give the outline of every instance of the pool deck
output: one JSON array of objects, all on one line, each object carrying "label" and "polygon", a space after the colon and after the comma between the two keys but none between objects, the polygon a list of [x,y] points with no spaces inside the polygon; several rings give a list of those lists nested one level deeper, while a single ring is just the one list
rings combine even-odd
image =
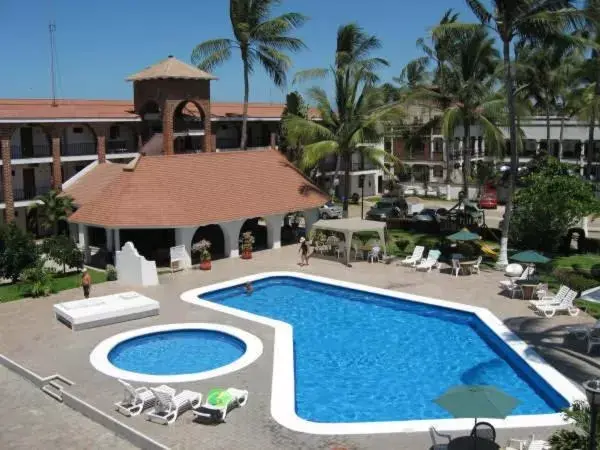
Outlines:
[{"label": "pool deck", "polygon": [[[318,436],[294,432],[283,427],[270,417],[270,400],[273,347],[273,330],[266,326],[181,301],[179,295],[187,290],[247,275],[272,271],[297,271],[311,274],[488,308],[513,331],[530,344],[552,365],[572,380],[580,382],[597,374],[600,367],[600,358],[585,355],[582,344],[575,342],[563,346],[564,326],[594,321],[584,313],[575,318],[563,315],[548,319],[537,316],[527,307],[528,302],[499,295],[497,284],[503,277],[502,273],[487,270],[478,275],[454,278],[447,273],[424,273],[391,264],[354,263],[351,269],[335,261],[313,258],[309,267],[297,267],[297,247],[257,253],[252,261],[232,259],[213,262],[213,270],[209,272],[191,271],[162,275],[159,286],[148,288],[135,288],[114,283],[107,283],[93,287],[92,296],[104,295],[133,289],[161,303],[160,315],[143,319],[74,332],[55,320],[51,309],[54,303],[82,298],[79,290],[65,291],[47,298],[23,300],[0,305],[0,352],[42,376],[58,373],[76,382],[71,391],[91,404],[159,442],[172,448],[183,449],[198,447],[213,449],[243,448],[248,449],[425,449],[430,447],[431,439],[427,433],[416,433],[340,436]],[[122,391],[115,380],[95,370],[89,362],[89,354],[100,341],[121,332],[148,326],[178,322],[214,322],[235,326],[258,336],[264,343],[264,353],[257,361],[240,371],[209,380],[177,384],[177,388],[191,389],[206,393],[210,388],[233,386],[248,389],[250,393],[247,407],[232,411],[226,423],[215,426],[194,423],[189,411],[168,427],[146,421],[144,417],[126,418],[115,412],[112,405],[122,397]],[[509,437],[526,438],[532,431],[540,438],[547,437],[552,430],[540,428],[499,431],[497,441],[503,446]],[[48,419],[59,429],[67,419],[59,412],[66,406],[56,403],[57,415]],[[18,405],[19,395],[6,400],[3,410],[9,411]],[[17,448],[22,444],[14,432],[10,443],[2,448]],[[21,419],[7,414],[2,418],[5,426]]]}]

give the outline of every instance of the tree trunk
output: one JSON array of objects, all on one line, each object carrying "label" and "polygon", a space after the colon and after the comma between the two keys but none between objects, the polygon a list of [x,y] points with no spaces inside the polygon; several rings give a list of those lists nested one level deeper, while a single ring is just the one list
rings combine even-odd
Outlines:
[{"label": "tree trunk", "polygon": [[469,181],[471,173],[471,150],[470,121],[467,119],[465,119],[464,128],[465,142],[463,146],[463,168],[462,166],[463,183],[464,199],[467,200],[469,199],[469,194],[468,190],[469,186]]},{"label": "tree trunk", "polygon": [[249,91],[249,73],[248,58],[247,49],[242,49],[243,70],[244,82],[244,98],[243,102],[242,123],[240,150],[247,150],[247,123],[248,113]]},{"label": "tree trunk", "polygon": [[510,41],[503,40],[503,55],[505,74],[505,81],[507,94],[509,119],[510,136],[511,164],[509,176],[509,182],[508,197],[506,202],[504,218],[502,223],[500,249],[499,256],[496,265],[497,268],[504,269],[508,263],[508,258],[507,254],[508,248],[508,239],[513,206],[513,197],[515,189],[518,167],[517,133],[515,103],[515,97],[510,56]]},{"label": "tree trunk", "polygon": [[350,186],[350,170],[351,166],[352,152],[345,151],[343,155],[344,165],[344,187],[343,210],[343,217],[348,219],[349,215],[349,208]]},{"label": "tree trunk", "polygon": [[562,161],[563,157],[563,151],[564,131],[565,119],[564,115],[561,115],[560,127],[559,138],[559,142],[558,157],[559,161]]},{"label": "tree trunk", "polygon": [[547,103],[546,108],[546,154],[551,155],[550,141],[551,137],[550,118],[550,107]]},{"label": "tree trunk", "polygon": [[[336,155],[336,163],[334,176],[334,180],[339,180],[339,175],[341,164],[341,157],[338,153],[338,155]],[[336,186],[334,184],[333,191],[334,189],[334,195],[338,195],[338,192],[335,191],[336,190]]]}]

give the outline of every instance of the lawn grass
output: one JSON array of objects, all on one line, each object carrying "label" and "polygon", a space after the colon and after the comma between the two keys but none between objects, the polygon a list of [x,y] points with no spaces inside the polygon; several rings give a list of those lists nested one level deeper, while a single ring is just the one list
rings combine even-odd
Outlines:
[{"label": "lawn grass", "polygon": [[[58,292],[79,287],[81,279],[81,273],[70,273],[64,274],[60,273],[55,275],[53,282],[53,292]],[[25,283],[21,282],[0,285],[0,303],[8,302],[20,299],[24,297]],[[93,284],[102,283],[106,281],[106,273],[92,269],[88,269]]]},{"label": "lawn grass", "polygon": [[553,259],[551,264],[553,268],[564,268],[582,270],[590,272],[594,269],[599,270],[600,268],[600,255],[596,254],[578,254],[567,256],[557,257]]}]

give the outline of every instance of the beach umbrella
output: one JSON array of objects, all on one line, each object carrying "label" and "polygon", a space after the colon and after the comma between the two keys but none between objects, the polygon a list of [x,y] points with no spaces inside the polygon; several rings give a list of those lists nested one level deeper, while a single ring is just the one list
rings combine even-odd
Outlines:
[{"label": "beach umbrella", "polygon": [[537,252],[532,250],[527,250],[529,251],[524,251],[516,254],[511,257],[512,260],[519,262],[530,264],[544,264],[550,262],[550,258],[545,257]]},{"label": "beach umbrella", "polygon": [[481,237],[477,234],[471,232],[466,229],[464,229],[447,237],[449,240],[456,241],[471,241],[480,240]]},{"label": "beach umbrella", "polygon": [[459,385],[448,389],[444,394],[433,401],[446,410],[456,418],[474,418],[477,424],[477,417],[484,418],[496,418],[505,419],[521,401],[505,393],[496,387],[488,385]]}]

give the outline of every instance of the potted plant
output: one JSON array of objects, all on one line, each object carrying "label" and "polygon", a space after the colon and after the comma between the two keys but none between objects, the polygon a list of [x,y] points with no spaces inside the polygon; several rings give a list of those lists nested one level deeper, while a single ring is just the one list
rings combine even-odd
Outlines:
[{"label": "potted plant", "polygon": [[255,239],[251,231],[247,231],[242,234],[242,253],[241,255],[242,259],[252,259],[252,254],[253,244],[255,243]]},{"label": "potted plant", "polygon": [[192,245],[192,253],[198,253],[200,258],[200,264],[199,266],[201,270],[211,270],[211,255],[209,251],[211,244],[208,240],[203,239],[196,243]]}]

